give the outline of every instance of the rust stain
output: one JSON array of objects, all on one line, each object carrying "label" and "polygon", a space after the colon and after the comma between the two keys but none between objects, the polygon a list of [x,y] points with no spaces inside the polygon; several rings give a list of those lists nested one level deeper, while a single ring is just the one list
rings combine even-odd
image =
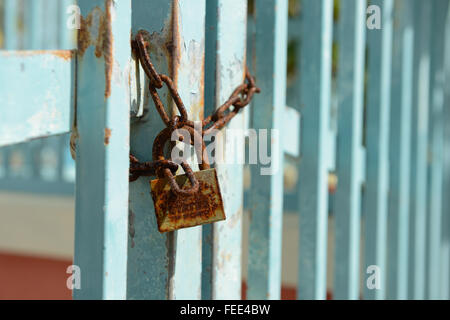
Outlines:
[{"label": "rust stain", "polygon": [[105,13],[99,7],[95,7],[85,18],[81,16],[80,19],[80,28],[78,31],[78,55],[83,56],[88,48],[91,46],[95,47],[94,53],[97,58],[103,57],[105,61],[105,98],[108,98],[111,94],[111,82],[113,70],[113,60],[114,62],[113,46],[114,40],[112,30],[112,12],[113,0],[105,0]]},{"label": "rust stain", "polygon": [[[169,50],[172,60],[170,65],[172,78],[176,86],[178,86],[180,82],[180,70],[189,66],[192,68],[188,79],[183,79],[189,82],[188,83],[196,92],[194,97],[191,95],[189,96],[190,100],[185,102],[188,108],[189,114],[192,120],[200,120],[204,119],[204,71],[205,67],[204,50],[204,43],[200,43],[192,39],[184,39],[183,40],[181,28],[181,18],[179,6],[179,0],[173,1],[172,14],[172,25],[171,42]],[[173,115],[177,109],[175,104],[172,104],[171,111]],[[187,40],[189,44],[184,41]]]},{"label": "rust stain", "polygon": [[[171,28],[171,32],[170,37],[171,41],[169,49],[169,54],[171,58],[170,68],[170,73],[174,82],[175,86],[178,86],[179,78],[179,71],[181,60],[181,56],[180,52],[181,48],[181,41],[182,41],[180,33],[180,20],[179,22],[180,15],[179,2],[178,0],[174,0],[172,6]],[[175,103],[172,103],[171,108],[171,113],[175,114],[177,109]]]},{"label": "rust stain", "polygon": [[78,55],[83,56],[88,47],[91,45],[91,38],[89,30],[92,25],[92,19],[94,10],[88,16],[86,19],[82,16],[80,16],[80,28],[78,31],[78,40],[77,38],[78,46]]},{"label": "rust stain", "polygon": [[113,50],[114,40],[112,30],[112,11],[113,0],[105,0],[106,14],[106,23],[104,24],[105,28],[103,31],[103,40],[102,47],[105,60],[105,77],[106,81],[105,94],[105,98],[108,98],[111,94],[111,82],[113,70],[114,53]]},{"label": "rust stain", "polygon": [[74,51],[68,50],[55,50],[57,51],[52,51],[52,54],[67,61],[71,60],[74,55]]},{"label": "rust stain", "polygon": [[105,146],[109,145],[111,135],[112,131],[111,129],[107,128],[105,128],[104,137],[104,142]]},{"label": "rust stain", "polygon": [[[176,7],[175,1],[171,3],[171,8],[170,13],[164,22],[163,29],[159,32],[155,31],[151,33],[145,30],[139,30],[148,46],[147,49],[158,72],[169,75],[173,78],[173,62],[174,58],[173,55],[175,51],[175,46],[173,38],[173,27],[174,7]],[[167,106],[169,106],[169,112],[172,112],[175,106],[169,94],[164,94],[167,102]]]},{"label": "rust stain", "polygon": [[25,57],[41,55],[47,55],[49,54],[62,59],[69,61],[74,57],[75,51],[73,50],[20,50],[18,51],[5,51],[1,52],[2,57],[3,56],[8,56]]},{"label": "rust stain", "polygon": [[135,235],[135,225],[134,227],[135,219],[135,214],[132,212],[134,211],[129,210],[129,215],[128,219],[129,223],[129,229],[128,227],[129,233],[129,235],[131,239],[131,248],[133,248],[135,247],[135,243],[134,239]]},{"label": "rust stain", "polygon": [[[170,190],[170,186],[167,179],[159,179],[151,181],[151,193],[155,208],[155,213],[157,218],[158,228],[161,233],[194,226],[225,220],[225,216],[221,194],[215,169],[209,169],[196,172],[194,174],[200,184],[199,191],[189,196],[178,196]],[[185,189],[190,186],[186,175],[180,175],[176,177],[177,183]]]}]

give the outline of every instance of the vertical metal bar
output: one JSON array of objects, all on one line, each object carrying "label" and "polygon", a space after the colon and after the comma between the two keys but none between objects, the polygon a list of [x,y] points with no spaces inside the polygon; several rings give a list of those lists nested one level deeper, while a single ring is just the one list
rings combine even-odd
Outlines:
[{"label": "vertical metal bar", "polygon": [[[215,111],[217,93],[216,87],[218,42],[219,6],[219,0],[214,0],[210,1],[206,1],[205,34],[205,51],[212,53],[205,55],[205,88],[204,90],[205,104],[204,110],[205,114],[210,114]],[[214,230],[213,225],[204,225],[202,229],[202,280],[201,297],[203,300],[212,299],[214,287],[213,282],[213,277],[214,235]]]},{"label": "vertical metal bar", "polygon": [[420,300],[425,298],[425,288],[426,236],[426,210],[427,166],[428,152],[427,148],[428,140],[428,125],[430,64],[429,49],[430,43],[429,39],[430,35],[431,9],[431,2],[425,1],[415,0],[414,5],[415,36],[414,55],[414,73],[413,78],[414,84],[413,117],[412,124],[411,167],[410,224],[409,275],[408,298],[413,299]]},{"label": "vertical metal bar", "polygon": [[44,23],[45,19],[44,18],[44,0],[26,0],[26,9],[24,13],[25,17],[25,48],[35,50],[40,49],[44,49],[44,36],[45,32]]},{"label": "vertical metal bar", "polygon": [[78,66],[78,78],[77,129],[79,137],[77,141],[77,170],[75,234],[75,251],[74,264],[80,267],[81,275],[81,288],[73,290],[74,299],[125,299],[127,282],[128,194],[129,148],[129,107],[127,95],[127,89],[129,85],[127,73],[131,58],[130,38],[131,22],[131,0],[114,1],[110,0],[78,0],[84,20],[92,23],[83,25],[79,35]]},{"label": "vertical metal bar", "polygon": [[[236,161],[237,148],[243,147],[244,141],[230,141],[234,137],[223,130],[216,138],[216,149],[220,150],[228,143],[236,143],[234,153],[216,154],[216,159],[220,157],[221,163],[215,166],[219,177],[227,220],[208,226],[203,230],[204,240],[203,252],[202,299],[241,299],[241,271],[243,188],[243,165]],[[208,103],[218,106],[228,99],[235,87],[244,81],[245,75],[246,52],[247,2],[238,0],[216,0],[207,2],[207,31],[210,27],[213,34],[209,34],[217,41],[211,41],[207,38],[208,47],[206,51],[211,52],[212,60],[207,59],[206,72],[213,74],[213,85],[209,84],[207,90],[215,90],[215,94],[204,95],[210,97]],[[231,130],[235,129],[243,131],[245,124],[244,114],[240,113],[226,128]]]},{"label": "vertical metal bar", "polygon": [[57,4],[59,0],[44,0],[43,7],[43,16],[42,16],[44,28],[45,31],[43,35],[44,45],[43,49],[53,50],[58,49],[58,30],[60,26],[58,24],[58,17],[59,13]]},{"label": "vertical metal bar", "polygon": [[429,172],[429,186],[428,241],[428,265],[427,270],[428,294],[428,298],[435,300],[440,298],[441,294],[441,272],[440,268],[441,242],[442,206],[443,168],[443,145],[444,127],[443,118],[444,96],[444,55],[445,43],[444,32],[448,6],[448,1],[444,0],[438,0],[432,2],[432,25],[430,53],[430,109],[429,126],[430,130],[429,145],[430,143],[429,152],[431,158]]},{"label": "vertical metal bar", "polygon": [[[261,93],[255,97],[253,104],[256,108],[251,110],[252,114],[252,126],[259,134],[258,145],[269,142],[266,150],[271,159],[269,164],[263,163],[260,158],[258,164],[251,165],[251,176],[250,205],[249,211],[250,217],[248,279],[247,299],[280,299],[281,290],[282,201],[283,197],[283,151],[280,136],[282,128],[282,119],[286,101],[286,76],[288,0],[266,0],[264,1],[255,1],[255,11],[254,15],[255,23],[254,45],[252,63],[255,76],[261,89]],[[272,48],[274,52],[268,52],[268,48]]]},{"label": "vertical metal bar", "polygon": [[[45,49],[43,46],[44,29],[44,2],[41,0],[24,0],[24,28],[25,32],[24,37],[24,49],[36,50]],[[42,139],[33,141],[26,144],[27,148],[27,158],[31,159],[32,164],[33,176],[36,179],[41,179],[41,151],[43,147],[47,142],[47,139]]]},{"label": "vertical metal bar", "polygon": [[365,254],[363,268],[363,274],[376,270],[380,287],[373,288],[365,283],[363,299],[384,299],[386,291],[386,270],[387,231],[388,177],[389,123],[391,84],[392,45],[393,23],[392,19],[393,9],[393,0],[377,0],[370,3],[381,8],[382,20],[381,30],[376,29],[368,31],[368,47],[369,51],[368,70],[367,121],[366,133],[367,141],[367,162],[366,187],[364,198],[365,219],[364,223],[365,233]]},{"label": "vertical metal bar", "polygon": [[298,191],[300,219],[300,241],[298,290],[297,295],[299,299],[326,299],[327,231],[328,207],[328,149],[329,144],[328,139],[329,113],[330,109],[333,23],[333,0],[322,1],[310,0],[302,0],[301,25],[302,36],[301,40],[300,83],[299,87],[301,120],[301,158],[299,168],[299,187]]},{"label": "vertical metal bar", "polygon": [[390,121],[389,155],[390,163],[390,177],[389,182],[390,194],[389,201],[388,248],[387,299],[407,299],[408,281],[409,214],[410,163],[411,149],[412,92],[414,37],[412,25],[412,10],[407,2],[403,0],[395,3],[393,63]]},{"label": "vertical metal bar", "polygon": [[[201,299],[201,271],[202,259],[201,255],[202,233],[201,226],[166,234],[160,234],[157,228],[153,205],[149,190],[149,179],[143,177],[130,184],[130,231],[128,273],[128,296],[133,299]],[[190,120],[199,120],[203,112],[203,104],[205,25],[205,0],[186,2],[176,0],[169,2],[161,0],[156,1],[136,0],[133,3],[133,35],[141,28],[149,32],[152,45],[150,50],[152,60],[158,72],[169,74],[174,78],[181,97],[189,109]],[[133,120],[131,139],[131,151],[142,161],[148,161],[152,159],[150,143],[164,126],[153,104],[142,95],[135,97],[138,103],[144,103],[144,116]],[[148,87],[142,70],[137,73],[140,82],[136,86],[142,88]]]},{"label": "vertical metal bar", "polygon": [[337,299],[359,299],[360,253],[361,200],[362,166],[363,162],[362,147],[365,56],[366,1],[343,0],[340,4],[340,11],[338,35],[339,39],[338,86],[338,126],[337,165],[338,185],[335,197],[335,260],[334,285],[333,296]]},{"label": "vertical metal bar", "polygon": [[[59,27],[58,34],[58,49],[72,49],[76,48],[77,20],[78,9],[75,5],[77,0],[62,0],[58,2],[58,14],[59,12],[58,23]],[[60,177],[61,181],[70,181],[70,173],[75,163],[72,158],[70,152],[70,135],[65,135],[60,138],[59,150],[60,162]],[[71,11],[67,9],[73,9]]]},{"label": "vertical metal bar", "polygon": [[[190,119],[195,121],[202,120],[204,108],[204,72],[205,40],[205,26],[206,0],[198,0],[194,1],[174,1],[174,24],[180,33],[176,35],[179,45],[175,44],[177,52],[174,62],[175,81],[181,97],[186,104]],[[174,237],[175,261],[171,295],[171,299],[201,299],[202,247],[202,226],[176,231]]]},{"label": "vertical metal bar", "polygon": [[[128,272],[127,295],[129,299],[167,299],[169,295],[170,278],[168,273],[172,273],[173,255],[173,239],[171,234],[160,234],[157,229],[156,220],[150,190],[149,178],[142,177],[130,184],[129,223],[128,258]],[[164,1],[132,0],[132,30],[133,36],[141,29],[154,34],[153,39],[155,49],[150,53],[153,63],[159,72],[168,74],[173,53],[165,50],[160,43],[171,43],[172,23],[172,1]],[[150,98],[144,101],[143,94],[138,94],[134,103],[140,105],[145,109],[142,118],[132,119],[130,144],[131,152],[141,161],[152,161],[151,143],[164,126]],[[144,71],[139,67],[139,63],[135,59],[136,79],[132,78],[136,83],[136,91],[143,93],[148,84]],[[165,89],[163,94],[168,94]]]},{"label": "vertical metal bar", "polygon": [[[441,266],[441,284],[442,282],[441,291],[442,299],[446,300],[450,299],[450,215],[450,198],[445,195],[442,199],[443,214],[442,225]],[[442,193],[446,195],[450,194],[450,86],[446,85],[444,88],[444,149],[443,153],[444,157],[444,184]],[[445,37],[444,72],[444,83],[450,83],[450,4],[447,13],[446,25],[443,33]]]},{"label": "vertical metal bar", "polygon": [[[18,2],[15,0],[4,0],[4,24],[3,29],[4,33],[4,50],[13,50],[18,49],[18,34],[17,30],[18,18]],[[10,160],[12,153],[12,147],[3,147],[2,150],[4,166],[5,177],[10,176]]]},{"label": "vertical metal bar", "polygon": [[4,7],[4,23],[5,49],[9,50],[18,49],[19,43],[18,19],[19,17],[19,2],[16,0],[5,0]]},{"label": "vertical metal bar", "polygon": [[[58,33],[59,41],[59,49],[73,49],[75,46],[76,25],[77,19],[76,21],[77,8],[74,6],[76,1],[74,0],[61,0],[58,2],[59,6],[59,24],[60,28]],[[71,28],[75,27],[75,29]]]}]

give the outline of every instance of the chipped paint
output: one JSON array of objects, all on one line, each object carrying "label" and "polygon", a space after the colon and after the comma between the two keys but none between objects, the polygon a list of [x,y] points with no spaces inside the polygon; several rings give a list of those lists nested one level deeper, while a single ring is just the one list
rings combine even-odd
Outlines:
[{"label": "chipped paint", "polygon": [[54,56],[62,59],[68,61],[75,57],[75,51],[73,50],[24,50],[14,51],[7,50],[9,51],[2,51],[0,52],[0,56],[5,57],[11,56],[18,57],[31,57],[41,55],[50,56]]},{"label": "chipped paint", "polygon": [[[170,75],[172,74],[172,55],[174,50],[172,35],[172,13],[164,20],[164,24],[159,33],[155,31],[151,33],[145,30],[139,30],[142,34],[144,39],[148,45],[147,49],[151,57],[153,63],[158,66],[158,71]],[[124,77],[127,82],[130,91],[128,95],[131,107],[131,113],[132,117],[142,117],[148,113],[148,108],[153,108],[153,103],[151,103],[148,94],[148,89],[146,83],[147,77],[133,52],[133,57],[124,73]],[[166,99],[166,105],[171,107],[172,103],[170,95],[166,94],[166,88],[161,88],[161,99]],[[136,36],[131,34],[133,40]],[[172,108],[166,110],[170,113]]]},{"label": "chipped paint", "polygon": [[109,145],[110,140],[111,136],[112,130],[108,128],[105,128],[104,133],[104,144],[105,146]]},{"label": "chipped paint", "polygon": [[135,215],[132,210],[129,210],[129,214],[128,219],[129,224],[128,231],[131,242],[130,246],[133,248],[135,247],[134,236],[135,238],[135,225],[134,227],[135,219]]},{"label": "chipped paint", "polygon": [[114,48],[114,38],[112,32],[112,20],[113,0],[105,0],[105,12],[103,12],[101,8],[96,7],[88,14],[86,18],[80,16],[80,28],[78,32],[78,55],[83,56],[88,48],[95,45],[95,56],[99,58],[103,57],[105,62],[105,98],[108,98],[111,94],[111,81],[113,72],[114,60],[114,56],[113,52]]},{"label": "chipped paint", "polygon": [[[172,74],[174,82],[179,86],[180,80],[186,82],[186,86],[192,89],[188,92],[179,92],[187,107],[191,120],[200,120],[204,118],[204,70],[205,66],[204,51],[204,36],[200,39],[185,39],[183,36],[183,17],[181,13],[179,0],[175,0],[172,10],[172,42],[173,46],[172,65]],[[172,111],[175,112],[176,105],[172,105]]]}]

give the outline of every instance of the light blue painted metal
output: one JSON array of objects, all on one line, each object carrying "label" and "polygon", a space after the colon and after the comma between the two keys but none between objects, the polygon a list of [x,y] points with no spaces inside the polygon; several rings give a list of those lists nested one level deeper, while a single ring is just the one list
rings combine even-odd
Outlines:
[{"label": "light blue painted metal", "polygon": [[431,2],[416,0],[414,4],[415,37],[414,54],[414,71],[413,78],[414,84],[413,111],[412,130],[411,163],[410,227],[409,274],[408,298],[413,299],[420,300],[425,298],[426,233],[426,211],[427,166],[428,152],[427,148],[428,140],[428,112],[430,69],[430,60],[429,51],[430,40]]},{"label": "light blue painted metal", "polygon": [[[3,35],[4,37],[3,42],[4,49],[9,50],[17,50],[18,48],[17,24],[18,16],[18,4],[16,0],[4,0],[3,3]],[[10,162],[12,151],[11,147],[5,147],[0,150],[2,154],[2,161],[4,176],[7,177],[11,175],[10,168]]]},{"label": "light blue painted metal", "polygon": [[[251,188],[249,198],[250,202],[249,211],[250,217],[249,246],[248,281],[247,299],[279,299],[281,291],[282,202],[283,198],[283,152],[280,137],[283,127],[283,112],[286,105],[286,81],[288,0],[268,0],[264,1],[255,1],[255,30],[251,61],[252,69],[262,93],[255,96],[252,105],[252,127],[259,132],[258,144],[268,142],[267,153],[271,158],[271,164],[261,163],[261,154],[257,165],[251,165]],[[268,130],[267,134],[270,138],[261,134],[263,129]]]},{"label": "light blue painted metal", "polygon": [[413,70],[414,36],[412,15],[413,11],[408,1],[403,0],[395,2],[393,62],[391,110],[390,135],[389,141],[390,145],[390,184],[388,230],[387,299],[407,299],[408,281],[409,220],[409,205],[411,140],[411,132],[413,83],[412,82]]},{"label": "light blue painted metal", "polygon": [[[449,300],[450,298],[450,273],[447,271],[450,270],[450,197],[446,196],[442,196],[442,203],[443,210],[442,231],[441,258],[441,284],[441,295],[442,299]],[[444,168],[443,195],[447,195],[450,194],[450,86],[446,85],[444,88],[444,109],[443,113],[444,121],[444,135],[443,158]],[[446,27],[444,28],[445,40],[444,69],[444,79],[445,83],[449,83],[450,79],[450,4],[447,13]]]},{"label": "light blue painted metal", "polygon": [[[216,98],[217,92],[216,88],[217,64],[218,40],[218,35],[219,12],[218,10],[219,0],[206,1],[205,34],[205,52],[214,52],[214,54],[205,54],[205,84],[204,93],[205,101],[204,114],[211,114],[216,109]],[[214,241],[214,228],[212,224],[202,225],[202,281],[201,296],[202,300],[212,299],[214,289],[213,284],[213,259],[215,246]],[[241,272],[241,267],[234,272]],[[208,145],[207,141],[204,142]]]},{"label": "light blue painted metal", "polygon": [[428,201],[429,205],[428,210],[428,256],[427,275],[428,289],[427,298],[435,300],[441,298],[441,237],[442,211],[443,165],[444,129],[443,109],[444,105],[444,60],[445,38],[445,23],[448,10],[448,1],[444,0],[438,0],[432,2],[432,26],[430,51],[430,105],[429,128],[430,128],[429,145],[430,158],[429,165],[429,196]]},{"label": "light blue painted metal", "polygon": [[300,154],[300,131],[301,115],[297,109],[286,106],[283,112],[283,127],[281,132],[281,136],[283,148],[283,152],[287,155],[294,157],[298,157]]},{"label": "light blue painted metal", "polygon": [[333,1],[328,0],[322,1],[302,0],[301,26],[302,41],[300,51],[300,110],[302,116],[301,133],[301,157],[299,167],[299,186],[298,191],[300,219],[300,240],[298,290],[297,295],[299,299],[326,299],[327,231],[328,205],[329,133],[328,134],[331,87],[331,79],[333,8]]},{"label": "light blue painted metal", "polygon": [[[385,299],[386,285],[387,231],[388,195],[388,164],[390,111],[392,51],[393,21],[393,0],[388,0],[371,1],[372,5],[377,5],[381,8],[382,20],[381,30],[376,29],[368,31],[368,48],[369,52],[368,69],[367,118],[366,137],[367,141],[366,176],[366,187],[364,197],[364,207],[365,251],[363,268],[364,280],[363,299]],[[370,288],[366,283],[369,276],[366,272],[370,266],[377,266],[380,288]]]},{"label": "light blue painted metal", "polygon": [[[44,34],[43,21],[45,20],[43,14],[43,2],[40,0],[35,1],[31,0],[23,1],[24,26],[24,49],[39,50],[46,49],[42,40]],[[45,143],[45,139],[39,139],[37,140],[31,141],[23,145],[26,153],[26,158],[29,159],[32,165],[32,169],[34,178],[39,179],[41,175],[41,152],[42,148]],[[41,186],[36,186],[45,190],[49,189]]]},{"label": "light blue painted metal", "polygon": [[336,299],[359,299],[360,277],[361,195],[361,185],[362,181],[361,170],[363,160],[361,151],[362,147],[363,119],[365,55],[366,1],[345,0],[340,2],[340,12],[338,33],[339,45],[339,57],[337,85],[338,89],[338,130],[337,153],[337,168],[338,184],[335,197],[335,255],[334,286],[333,294]]},{"label": "light blue painted metal", "polygon": [[[71,127],[71,115],[74,102],[74,88],[75,72],[74,54],[70,51],[0,51],[0,74],[2,86],[0,93],[2,116],[0,120],[0,146],[16,143],[31,139],[69,132]],[[21,92],[16,91],[19,87]]]},{"label": "light blue painted metal", "polygon": [[[241,299],[242,216],[243,212],[243,163],[238,161],[238,155],[243,153],[244,139],[245,115],[240,112],[231,122],[216,138],[216,159],[220,158],[221,163],[215,165],[220,183],[225,212],[227,217],[226,221],[215,223],[211,226],[204,227],[204,249],[208,250],[203,253],[204,258],[202,282],[202,299]],[[245,76],[246,52],[246,40],[247,2],[238,0],[207,1],[207,17],[216,21],[208,21],[208,27],[212,29],[214,33],[208,35],[216,40],[208,42],[207,52],[213,55],[217,54],[206,68],[206,72],[213,73],[213,83],[208,84],[208,90],[215,90],[215,94],[209,94],[209,104],[218,106],[224,103],[239,84],[244,82]],[[218,151],[229,142],[234,143],[235,150]],[[227,130],[240,130],[242,135],[238,136]]]},{"label": "light blue painted metal", "polygon": [[25,7],[24,14],[25,20],[24,18],[25,26],[24,25],[25,33],[24,37],[25,41],[25,48],[34,50],[45,49],[45,44],[43,38],[45,33],[44,24],[44,0],[26,0],[24,3]]},{"label": "light blue painted metal", "polygon": [[18,49],[19,47],[19,25],[18,21],[19,17],[19,2],[16,0],[4,0],[4,24],[5,44],[5,48],[9,50]]},{"label": "light blue painted metal", "polygon": [[[79,46],[78,67],[77,131],[79,136],[77,140],[77,174],[75,232],[75,249],[74,264],[81,268],[81,289],[73,291],[75,299],[126,299],[127,279],[128,195],[129,146],[129,100],[127,92],[129,78],[127,72],[130,66],[131,56],[130,40],[131,20],[131,1],[93,0],[79,0],[82,15],[86,20],[91,14],[92,25],[84,29]],[[96,49],[95,38],[101,45]]]},{"label": "light blue painted metal", "polygon": [[44,48],[52,50],[59,48],[58,44],[59,32],[61,31],[61,27],[59,24],[59,8],[58,4],[61,0],[44,0],[41,7],[43,10],[43,17],[42,15],[43,23],[43,30],[44,30],[43,34]]},{"label": "light blue painted metal", "polygon": [[[175,80],[179,93],[186,106],[190,119],[196,121],[202,120],[204,108],[204,68],[205,46],[205,21],[206,5],[205,0],[197,0],[195,1],[174,1],[173,23],[177,28],[175,38],[176,42],[173,68]],[[174,232],[175,263],[170,294],[170,299],[201,299],[202,247],[202,227],[198,226]]]},{"label": "light blue painted metal", "polygon": [[[149,298],[154,299],[199,299],[201,295],[201,226],[162,235],[157,230],[152,200],[149,191],[149,179],[141,178],[130,185],[130,244],[129,248],[130,256],[128,263],[128,294],[130,298],[137,299]],[[150,38],[152,59],[158,72],[167,73],[171,70],[180,94],[192,120],[199,120],[203,111],[204,35],[205,1],[201,0],[188,3],[176,1],[171,2],[163,1],[133,1],[133,34],[142,28],[152,34]],[[131,140],[132,152],[142,161],[151,160],[151,149],[148,144],[164,126],[154,107],[153,102],[144,101],[144,116],[133,121]],[[142,69],[140,78],[141,84],[136,87],[145,87]],[[153,290],[147,290],[150,284]],[[168,50],[167,43],[172,44]],[[138,99],[144,96],[135,95]]]},{"label": "light blue painted metal", "polygon": [[[1,153],[10,149],[14,152],[19,152],[24,158],[23,170],[27,175],[20,177],[6,177],[0,181],[0,189],[13,191],[30,192],[41,194],[72,194],[74,189],[74,178],[73,173],[75,164],[70,155],[69,151],[68,134],[58,136],[34,140],[14,146],[2,148]],[[39,50],[51,48],[74,48],[74,42],[66,46],[62,44],[57,35],[66,29],[65,12],[53,12],[48,12],[44,7],[45,2],[41,0],[24,0],[19,2],[19,8],[24,17],[19,22],[22,26],[24,39],[21,45],[26,49]],[[54,5],[59,9],[63,2],[52,0]],[[44,28],[45,20],[51,20],[48,27]],[[64,83],[70,83],[68,78]],[[46,11],[47,18],[43,16]],[[57,158],[51,160],[52,156]],[[61,26],[56,25],[61,22]]]},{"label": "light blue painted metal", "polygon": [[[128,272],[127,295],[128,299],[169,299],[170,278],[173,273],[173,234],[162,234],[158,232],[152,199],[150,193],[150,178],[142,177],[130,185],[128,260]],[[132,5],[132,32],[134,36],[141,28],[153,35],[152,39],[156,45],[151,54],[151,58],[156,69],[162,73],[168,73],[170,69],[171,57],[163,46],[166,41],[173,41],[171,35],[172,25],[171,21],[172,11],[171,1],[163,1],[133,0]],[[141,161],[152,161],[151,143],[164,126],[151,100],[142,95],[136,94],[135,101],[131,100],[133,105],[143,105],[144,111],[142,117],[131,120],[131,152]],[[132,80],[137,82],[136,88],[144,88],[148,87],[148,81],[142,68],[138,68]],[[161,89],[162,96],[167,96],[167,90]]]},{"label": "light blue painted metal", "polygon": [[59,48],[67,49],[71,49],[76,47],[76,34],[77,29],[72,27],[76,27],[77,20],[76,19],[77,9],[75,6],[76,0],[58,0],[59,23],[58,38],[59,44]]}]

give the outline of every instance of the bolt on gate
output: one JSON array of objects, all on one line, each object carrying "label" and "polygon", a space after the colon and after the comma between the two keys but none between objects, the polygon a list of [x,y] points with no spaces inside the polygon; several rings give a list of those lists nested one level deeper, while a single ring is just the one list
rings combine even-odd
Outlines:
[{"label": "bolt on gate", "polygon": [[[298,219],[298,243],[293,254],[297,258],[297,299],[327,299],[327,293],[336,299],[450,299],[450,288],[450,176],[450,27],[449,0],[422,1],[418,0],[207,0],[0,0],[0,81],[0,190],[76,195],[76,208],[74,264],[81,269],[81,288],[72,292],[75,299],[242,299],[242,275],[246,273],[247,299],[281,299],[283,241],[283,219],[295,215]],[[153,141],[166,125],[174,129],[181,116],[163,122],[153,102],[156,81],[136,50],[135,40],[140,31],[146,33],[146,51],[156,71],[169,76],[185,108],[184,120],[201,121],[227,101],[238,85],[248,82],[242,94],[244,99],[251,85],[260,89],[247,107],[236,113],[214,140],[223,161],[215,164],[226,220],[165,233],[159,233],[149,183],[156,169],[150,172]],[[270,141],[265,151],[271,161],[235,162],[236,153],[244,154],[254,138]],[[174,93],[165,87],[159,90],[160,100],[175,115],[179,115],[171,98]],[[231,129],[245,133],[236,150],[227,149]],[[138,160],[148,162],[145,171],[135,164]],[[133,171],[142,173],[130,179],[130,158]],[[23,169],[16,170],[18,157]]]}]

